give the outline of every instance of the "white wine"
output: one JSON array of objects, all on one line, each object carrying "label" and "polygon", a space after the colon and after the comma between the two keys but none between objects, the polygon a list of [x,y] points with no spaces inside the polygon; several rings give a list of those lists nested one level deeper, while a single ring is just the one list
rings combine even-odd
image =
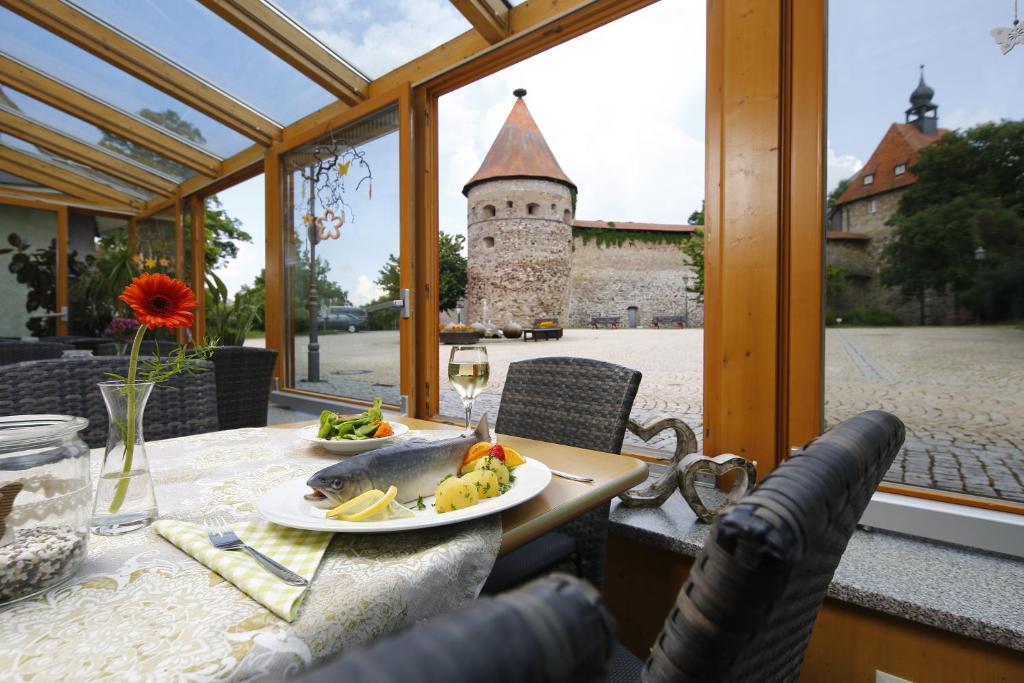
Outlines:
[{"label": "white wine", "polygon": [[479,395],[489,381],[489,365],[487,361],[465,363],[449,362],[448,369],[448,377],[457,393],[464,399],[472,399]]}]

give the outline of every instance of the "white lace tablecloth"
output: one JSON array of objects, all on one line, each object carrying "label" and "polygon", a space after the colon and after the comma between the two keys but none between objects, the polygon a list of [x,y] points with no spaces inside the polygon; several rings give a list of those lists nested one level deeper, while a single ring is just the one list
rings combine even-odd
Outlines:
[{"label": "white lace tablecloth", "polygon": [[[476,597],[497,556],[501,537],[500,518],[492,516],[471,522],[423,531],[376,535],[335,535],[295,621],[288,624],[149,529],[115,538],[90,536],[87,563],[71,581],[43,596],[0,610],[0,681],[48,681],[251,680],[270,675],[281,679],[348,647],[374,639],[411,622],[451,610]],[[256,516],[256,502],[267,489],[330,464],[337,459],[297,439],[292,430],[267,428],[228,431],[151,443],[148,448],[161,517],[200,522],[216,514],[240,520]],[[94,450],[94,474],[102,453]]]}]

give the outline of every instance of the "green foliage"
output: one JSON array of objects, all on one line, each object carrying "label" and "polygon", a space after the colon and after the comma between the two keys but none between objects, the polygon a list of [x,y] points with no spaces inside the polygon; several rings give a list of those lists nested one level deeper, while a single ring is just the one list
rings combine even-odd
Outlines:
[{"label": "green foliage", "polygon": [[[685,233],[673,233],[654,231],[632,231],[622,230],[611,228],[573,228],[573,236],[581,238],[584,245],[594,241],[599,247],[620,247],[624,244],[648,243],[653,244],[669,244],[682,245],[688,240],[689,235]],[[610,227],[615,224],[609,222]]]},{"label": "green foliage", "polygon": [[[52,239],[48,247],[30,251],[32,246],[15,233],[11,233],[8,237],[9,248],[0,249],[0,254],[13,253],[8,268],[20,284],[26,285],[27,290],[25,302],[26,312],[31,313],[38,311],[45,313],[56,313],[56,239]],[[52,317],[28,319],[27,326],[34,336],[47,336],[55,334],[56,320]],[[86,267],[73,251],[68,256],[68,264],[69,278],[73,279],[78,277]]]},{"label": "green foliage", "polygon": [[832,212],[838,199],[852,183],[854,177],[850,177],[839,181],[839,182],[834,190],[828,194],[826,205],[826,216],[831,215]]},{"label": "green foliage", "polygon": [[452,235],[440,231],[439,262],[440,275],[438,299],[440,311],[454,309],[465,294],[467,283],[467,258],[461,254],[465,241],[465,235]]},{"label": "green foliage", "polygon": [[243,285],[235,296],[235,300],[252,308],[256,313],[252,322],[252,329],[261,330],[265,330],[265,269],[261,269],[259,275],[254,278],[254,282],[250,285]]},{"label": "green foliage", "polygon": [[[150,150],[146,147],[104,130],[98,145],[138,161],[147,166],[161,170],[178,177],[186,177],[191,174],[191,170]],[[154,111],[144,107],[139,112],[139,116],[190,141],[201,145],[206,141],[200,130],[180,117],[174,110]]]},{"label": "green foliage", "polygon": [[375,283],[384,290],[383,298],[395,300],[400,297],[400,267],[398,259],[394,254],[390,254],[387,260],[380,270]]},{"label": "green foliage", "polygon": [[[174,344],[172,352],[165,356],[160,353],[159,344],[154,355],[139,355],[139,368],[136,375],[136,382],[152,382],[158,384],[166,381],[179,374],[192,375],[205,371],[205,368],[196,366],[196,362],[208,360],[220,342],[215,338],[207,338],[202,344],[191,348]],[[127,384],[127,377],[108,372],[106,374]]]},{"label": "green foliage", "polygon": [[209,334],[218,339],[222,345],[237,346],[244,345],[245,340],[257,317],[258,310],[243,297],[237,296],[229,306],[227,285],[214,273],[210,271],[206,277],[206,328]]},{"label": "green foliage", "polygon": [[689,217],[687,222],[691,225],[698,225],[703,226],[705,223],[705,201],[702,199],[702,205],[700,210],[693,211]]},{"label": "green foliage", "polygon": [[205,242],[205,260],[207,272],[223,266],[230,260],[238,257],[238,247],[235,242],[252,242],[252,236],[242,229],[240,221],[227,214],[218,198],[214,195],[206,199],[204,218]]},{"label": "green foliage", "polygon": [[847,287],[845,270],[841,267],[830,264],[826,264],[826,301],[834,301],[846,291]]},{"label": "green foliage", "polygon": [[[883,252],[882,282],[897,289],[905,299],[923,300],[926,291],[951,291],[982,320],[993,321],[1024,318],[1024,182],[1024,120],[982,124],[968,130],[950,132],[921,151],[917,162],[910,170],[918,176],[916,182],[901,196],[899,208],[890,222],[895,228],[894,236]],[[985,249],[986,259],[980,264],[973,258],[978,245]]]},{"label": "green foliage", "polygon": [[902,322],[894,313],[874,308],[864,307],[837,311],[829,308],[826,313],[826,326],[837,326],[836,318],[842,319],[841,326],[863,326],[868,327],[901,326]]},{"label": "green foliage", "polygon": [[699,302],[703,302],[705,282],[705,262],[704,258],[705,234],[703,228],[696,228],[686,241],[680,247],[687,259],[695,274],[695,281],[688,287],[688,291],[697,293]]}]

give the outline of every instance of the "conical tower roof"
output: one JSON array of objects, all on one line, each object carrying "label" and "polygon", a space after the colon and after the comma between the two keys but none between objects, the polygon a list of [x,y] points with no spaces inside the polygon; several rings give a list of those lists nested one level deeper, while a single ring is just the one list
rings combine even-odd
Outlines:
[{"label": "conical tower roof", "polygon": [[487,154],[480,168],[464,187],[463,194],[468,196],[469,190],[474,186],[490,180],[516,178],[536,178],[561,183],[575,190],[576,186],[562,170],[524,102],[525,90],[517,89],[514,93],[517,99],[508,117]]}]

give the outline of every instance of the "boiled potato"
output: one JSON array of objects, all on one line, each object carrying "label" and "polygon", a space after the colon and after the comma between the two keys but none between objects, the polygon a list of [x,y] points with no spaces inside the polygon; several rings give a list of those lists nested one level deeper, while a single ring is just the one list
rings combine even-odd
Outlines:
[{"label": "boiled potato", "polygon": [[465,508],[476,504],[480,498],[474,485],[455,477],[449,477],[442,481],[438,486],[435,492],[435,504],[437,513],[449,512]]},{"label": "boiled potato", "polygon": [[480,468],[459,477],[459,480],[465,482],[474,486],[480,499],[497,497],[500,492],[498,476],[494,470],[485,468]]},{"label": "boiled potato", "polygon": [[508,484],[510,479],[510,474],[508,468],[499,459],[489,456],[487,456],[470,462],[461,469],[460,474],[466,474],[483,469],[489,469],[495,472],[500,484]]}]

